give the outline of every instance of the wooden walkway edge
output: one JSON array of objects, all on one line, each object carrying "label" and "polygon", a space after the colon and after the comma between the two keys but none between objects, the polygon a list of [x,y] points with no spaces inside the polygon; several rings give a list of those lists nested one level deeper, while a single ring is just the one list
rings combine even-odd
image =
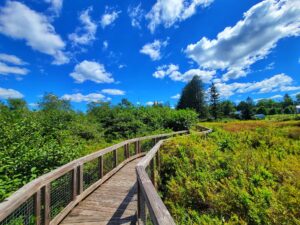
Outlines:
[{"label": "wooden walkway edge", "polygon": [[135,168],[140,159],[140,157],[128,163],[113,176],[104,183],[97,189],[83,200],[76,206],[71,211],[60,224],[65,225],[69,225],[73,224],[78,225],[97,225],[108,224],[112,225],[123,224],[136,224],[137,220],[137,189]]}]

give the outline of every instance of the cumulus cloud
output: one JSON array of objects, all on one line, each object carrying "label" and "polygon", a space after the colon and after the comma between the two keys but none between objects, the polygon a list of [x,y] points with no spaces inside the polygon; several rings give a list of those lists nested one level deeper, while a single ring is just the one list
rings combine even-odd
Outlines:
[{"label": "cumulus cloud", "polygon": [[103,89],[101,92],[105,94],[112,95],[125,95],[125,91],[117,89]]},{"label": "cumulus cloud", "polygon": [[84,11],[80,14],[79,19],[81,23],[81,26],[77,28],[76,29],[75,33],[73,33],[69,35],[69,39],[75,44],[80,44],[85,45],[89,44],[96,39],[95,38],[95,37],[97,29],[97,24],[91,20],[90,13],[93,9],[94,8],[90,7]]},{"label": "cumulus cloud", "polygon": [[23,65],[27,64],[27,63],[23,61],[23,60],[18,57],[14,55],[4,54],[6,53],[0,53],[0,61],[17,65]]},{"label": "cumulus cloud", "polygon": [[0,99],[18,98],[23,98],[24,96],[24,95],[20,93],[20,92],[13,89],[9,89],[1,88],[0,86]]},{"label": "cumulus cloud", "polygon": [[140,53],[147,55],[154,61],[161,59],[161,50],[162,48],[167,46],[168,44],[168,40],[164,41],[156,40],[154,42],[145,44],[140,51]]},{"label": "cumulus cloud", "polygon": [[179,94],[177,94],[173,96],[172,95],[171,99],[179,99],[181,95]]},{"label": "cumulus cloud", "polygon": [[179,65],[169,64],[170,65],[165,65],[158,67],[156,71],[153,73],[153,77],[162,79],[168,76],[171,80],[176,81],[188,82],[189,81],[195,76],[199,76],[204,83],[210,83],[213,78],[215,74],[215,71],[209,71],[198,69],[191,69],[183,73],[182,74],[179,70]]},{"label": "cumulus cloud", "polygon": [[152,8],[147,14],[146,17],[149,21],[148,27],[152,33],[155,31],[156,27],[162,24],[166,28],[170,27],[177,22],[185,20],[190,17],[196,13],[196,9],[200,6],[205,7],[209,6],[214,0],[157,0],[157,1]]},{"label": "cumulus cloud", "polygon": [[63,0],[45,0],[45,2],[50,4],[51,5],[50,10],[54,12],[57,15],[59,15],[61,11],[63,4]]},{"label": "cumulus cloud", "polygon": [[29,73],[29,70],[25,69],[27,68],[19,67],[28,64],[18,57],[14,55],[4,54],[5,53],[0,53],[0,74],[5,75],[13,74],[20,75],[25,75]]},{"label": "cumulus cloud", "polygon": [[240,83],[236,82],[228,84],[224,83],[219,79],[215,79],[214,81],[216,86],[222,97],[229,97],[237,93],[243,94],[244,93],[254,92],[259,93],[281,92],[282,92],[290,90],[300,90],[300,86],[291,86],[293,83],[293,79],[289,76],[285,74],[278,74],[271,77],[258,82],[252,82]]},{"label": "cumulus cloud", "polygon": [[34,11],[23,4],[19,2],[13,1],[7,1],[5,6],[0,8],[0,33],[15,39],[25,40],[26,44],[33,49],[46,54],[53,56],[54,58],[53,64],[64,64],[69,62],[68,58],[63,51],[65,47],[65,43],[58,34],[56,34],[54,27],[50,23],[47,17]]},{"label": "cumulus cloud", "polygon": [[138,4],[138,5],[134,7],[135,6],[129,6],[127,12],[128,10],[128,14],[131,20],[131,23],[132,27],[141,28],[141,24],[140,24],[143,18],[144,18],[144,14],[145,14],[143,9],[141,7],[141,3]]},{"label": "cumulus cloud", "polygon": [[102,64],[97,63],[97,62],[85,60],[75,66],[74,71],[69,75],[73,78],[79,83],[83,83],[85,81],[89,80],[98,83],[110,83],[114,82],[114,80],[109,72],[106,71],[104,65]]},{"label": "cumulus cloud", "polygon": [[198,63],[200,67],[208,69],[219,69],[224,70],[223,80],[235,79],[246,76],[251,65],[267,56],[276,45],[279,40],[288,37],[300,35],[300,0],[265,0],[251,7],[244,15],[244,18],[238,22],[232,27],[228,27],[218,34],[216,38],[211,40],[205,37],[196,43],[188,45],[185,51],[188,57],[192,59]]},{"label": "cumulus cloud", "polygon": [[146,102],[147,107],[148,106],[151,106],[155,104],[153,103],[155,102],[150,101]]},{"label": "cumulus cloud", "polygon": [[85,95],[84,95],[80,93],[75,93],[77,94],[66,94],[62,96],[62,99],[68,100],[74,102],[90,102],[105,101],[109,101],[110,99],[111,98],[107,98],[103,95],[99,93],[92,93]]},{"label": "cumulus cloud", "polygon": [[110,11],[107,7],[106,10],[101,19],[100,23],[102,27],[103,28],[104,28],[114,23],[114,22],[118,17],[121,12],[122,11]]}]

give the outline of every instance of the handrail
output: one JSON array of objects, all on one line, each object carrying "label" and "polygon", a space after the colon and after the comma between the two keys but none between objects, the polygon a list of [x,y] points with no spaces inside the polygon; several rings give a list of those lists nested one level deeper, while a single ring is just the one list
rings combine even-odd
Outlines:
[{"label": "handrail", "polygon": [[[139,224],[147,224],[147,213],[146,206],[149,212],[151,222],[155,225],[176,225],[172,217],[167,208],[158,194],[155,187],[156,185],[156,177],[155,166],[160,167],[160,160],[159,151],[161,146],[164,142],[164,140],[160,140],[143,158],[137,165],[136,168],[138,188],[138,220]],[[205,135],[213,131],[207,127],[198,126],[199,132],[200,133]],[[146,171],[150,164],[150,169],[151,177],[150,179]]]},{"label": "handrail", "polygon": [[[119,170],[126,164],[134,159],[146,155],[142,151],[141,146],[141,142],[148,140],[156,142],[160,139],[187,132],[189,131],[180,131],[171,133],[147,136],[139,138],[130,139],[83,157],[75,160],[52,171],[30,182],[21,188],[8,198],[3,201],[0,205],[0,225],[7,224],[16,219],[22,218],[23,224],[29,224],[33,218],[36,225],[45,224],[58,224],[71,210],[79,202],[83,199]],[[104,165],[105,163],[104,156],[113,152],[113,168],[104,175]],[[118,156],[118,151],[121,147],[124,152],[124,161],[119,163]],[[61,204],[62,209],[58,208],[59,212],[53,211],[56,204]],[[130,156],[130,144],[134,144],[134,153]],[[64,188],[58,190],[60,184]],[[91,166],[85,164],[91,163]],[[64,193],[65,189],[69,189]],[[57,193],[56,198],[54,195]]]}]

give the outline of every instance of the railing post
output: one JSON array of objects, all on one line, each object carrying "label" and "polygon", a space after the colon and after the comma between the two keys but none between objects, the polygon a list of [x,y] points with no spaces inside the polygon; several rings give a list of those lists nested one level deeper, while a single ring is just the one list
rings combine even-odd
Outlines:
[{"label": "railing post", "polygon": [[34,209],[35,219],[36,225],[40,225],[41,223],[41,191],[40,189],[35,193],[34,198]]},{"label": "railing post", "polygon": [[78,170],[78,174],[79,172],[78,177],[78,191],[79,193],[78,192],[79,196],[83,191],[83,182],[84,184],[83,177],[83,164],[81,165],[79,165]]},{"label": "railing post", "polygon": [[114,158],[114,167],[116,167],[118,163],[117,149],[116,148],[113,152]]},{"label": "railing post", "polygon": [[144,198],[142,192],[139,182],[137,182],[138,186],[138,192],[137,190],[138,196],[138,224],[141,225],[145,225],[146,223],[146,203]]},{"label": "railing post", "polygon": [[72,172],[72,190],[73,200],[75,200],[77,196],[77,189],[78,191],[77,186],[78,183],[77,178],[78,178],[77,173],[77,167],[75,167]]},{"label": "railing post", "polygon": [[48,184],[44,187],[44,223],[45,225],[49,225],[50,223],[51,218],[50,211],[51,195],[51,185],[50,183]]},{"label": "railing post", "polygon": [[98,158],[99,162],[98,160],[99,172],[99,178],[101,179],[103,176],[104,171],[103,170],[103,165],[104,167],[103,160],[103,156],[101,156]]}]

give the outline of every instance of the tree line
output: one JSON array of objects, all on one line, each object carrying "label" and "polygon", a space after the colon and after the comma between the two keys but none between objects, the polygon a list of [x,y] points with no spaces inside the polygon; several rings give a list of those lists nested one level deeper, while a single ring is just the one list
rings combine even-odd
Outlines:
[{"label": "tree line", "polygon": [[254,118],[255,113],[256,114],[272,115],[279,114],[292,114],[296,113],[296,105],[300,104],[300,94],[296,94],[296,99],[295,101],[286,93],[281,101],[275,101],[272,99],[262,99],[255,102],[250,96],[244,101],[242,101],[236,104],[229,100],[221,100],[220,95],[214,83],[212,83],[208,90],[208,93],[206,94],[203,83],[199,76],[194,76],[192,80],[183,88],[180,98],[177,105],[177,109],[194,109],[198,114],[200,119],[209,120],[213,119],[214,120],[222,118],[227,118],[250,119]]}]

